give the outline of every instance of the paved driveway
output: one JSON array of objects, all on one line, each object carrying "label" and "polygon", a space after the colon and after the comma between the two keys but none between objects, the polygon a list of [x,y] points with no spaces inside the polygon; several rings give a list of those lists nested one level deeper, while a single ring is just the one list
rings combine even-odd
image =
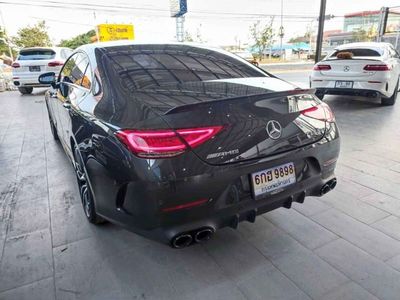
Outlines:
[{"label": "paved driveway", "polygon": [[255,224],[241,223],[238,230],[222,229],[208,243],[181,250],[174,250],[136,235],[111,224],[97,227],[86,222],[81,206],[72,168],[59,145],[51,137],[42,91],[30,96],[21,96],[16,92],[0,93],[0,299],[260,299],[400,299],[400,102],[394,107],[381,107],[377,103],[349,98],[326,97],[336,114],[342,135],[342,152],[337,171],[339,182],[336,189],[322,198],[307,198],[304,205],[296,204],[289,210],[282,208],[258,218]]}]

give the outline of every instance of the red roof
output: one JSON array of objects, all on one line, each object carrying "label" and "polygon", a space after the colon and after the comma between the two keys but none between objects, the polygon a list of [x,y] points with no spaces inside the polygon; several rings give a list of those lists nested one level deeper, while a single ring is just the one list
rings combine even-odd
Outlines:
[{"label": "red roof", "polygon": [[373,11],[366,11],[351,13],[347,14],[344,16],[345,18],[352,17],[358,17],[363,16],[376,15],[380,14],[380,10],[377,10]]}]

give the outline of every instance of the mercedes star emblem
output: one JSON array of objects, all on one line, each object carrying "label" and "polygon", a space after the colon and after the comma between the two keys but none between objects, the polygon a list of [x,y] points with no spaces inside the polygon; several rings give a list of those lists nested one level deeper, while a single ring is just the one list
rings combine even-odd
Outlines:
[{"label": "mercedes star emblem", "polygon": [[350,71],[350,66],[344,66],[344,70],[343,68],[344,72],[346,72]]},{"label": "mercedes star emblem", "polygon": [[281,124],[277,121],[276,120],[272,120],[267,123],[266,130],[270,138],[275,140],[280,138],[282,133],[282,128]]}]

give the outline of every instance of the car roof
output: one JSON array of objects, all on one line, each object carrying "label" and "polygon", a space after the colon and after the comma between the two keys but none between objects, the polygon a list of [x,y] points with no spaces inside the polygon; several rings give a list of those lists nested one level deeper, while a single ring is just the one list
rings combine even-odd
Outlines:
[{"label": "car roof", "polygon": [[27,48],[23,48],[19,50],[19,52],[23,51],[36,50],[55,50],[55,51],[63,49],[68,49],[72,50],[70,48],[64,47],[25,47]]},{"label": "car roof", "polygon": [[225,53],[229,51],[225,51],[217,46],[207,45],[191,42],[173,42],[169,41],[163,42],[138,42],[130,40],[118,40],[120,41],[99,42],[83,45],[77,48],[76,50],[82,50],[86,52],[92,52],[98,48],[105,48],[118,46],[139,45],[172,45],[189,46],[217,51]]},{"label": "car roof", "polygon": [[388,49],[386,48],[390,45],[389,43],[377,42],[358,42],[356,43],[352,43],[341,45],[335,48],[335,50],[339,50],[355,48],[366,48],[376,50],[381,50]]}]

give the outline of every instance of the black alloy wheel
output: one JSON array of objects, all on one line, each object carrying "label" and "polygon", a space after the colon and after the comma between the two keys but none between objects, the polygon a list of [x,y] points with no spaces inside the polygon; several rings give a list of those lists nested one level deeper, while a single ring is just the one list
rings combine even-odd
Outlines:
[{"label": "black alloy wheel", "polygon": [[89,184],[87,175],[84,169],[80,154],[79,155],[79,150],[75,145],[74,150],[74,166],[78,184],[79,191],[85,215],[90,222],[94,224],[100,224],[105,222],[105,220],[97,215],[96,212],[94,200],[92,191]]}]

